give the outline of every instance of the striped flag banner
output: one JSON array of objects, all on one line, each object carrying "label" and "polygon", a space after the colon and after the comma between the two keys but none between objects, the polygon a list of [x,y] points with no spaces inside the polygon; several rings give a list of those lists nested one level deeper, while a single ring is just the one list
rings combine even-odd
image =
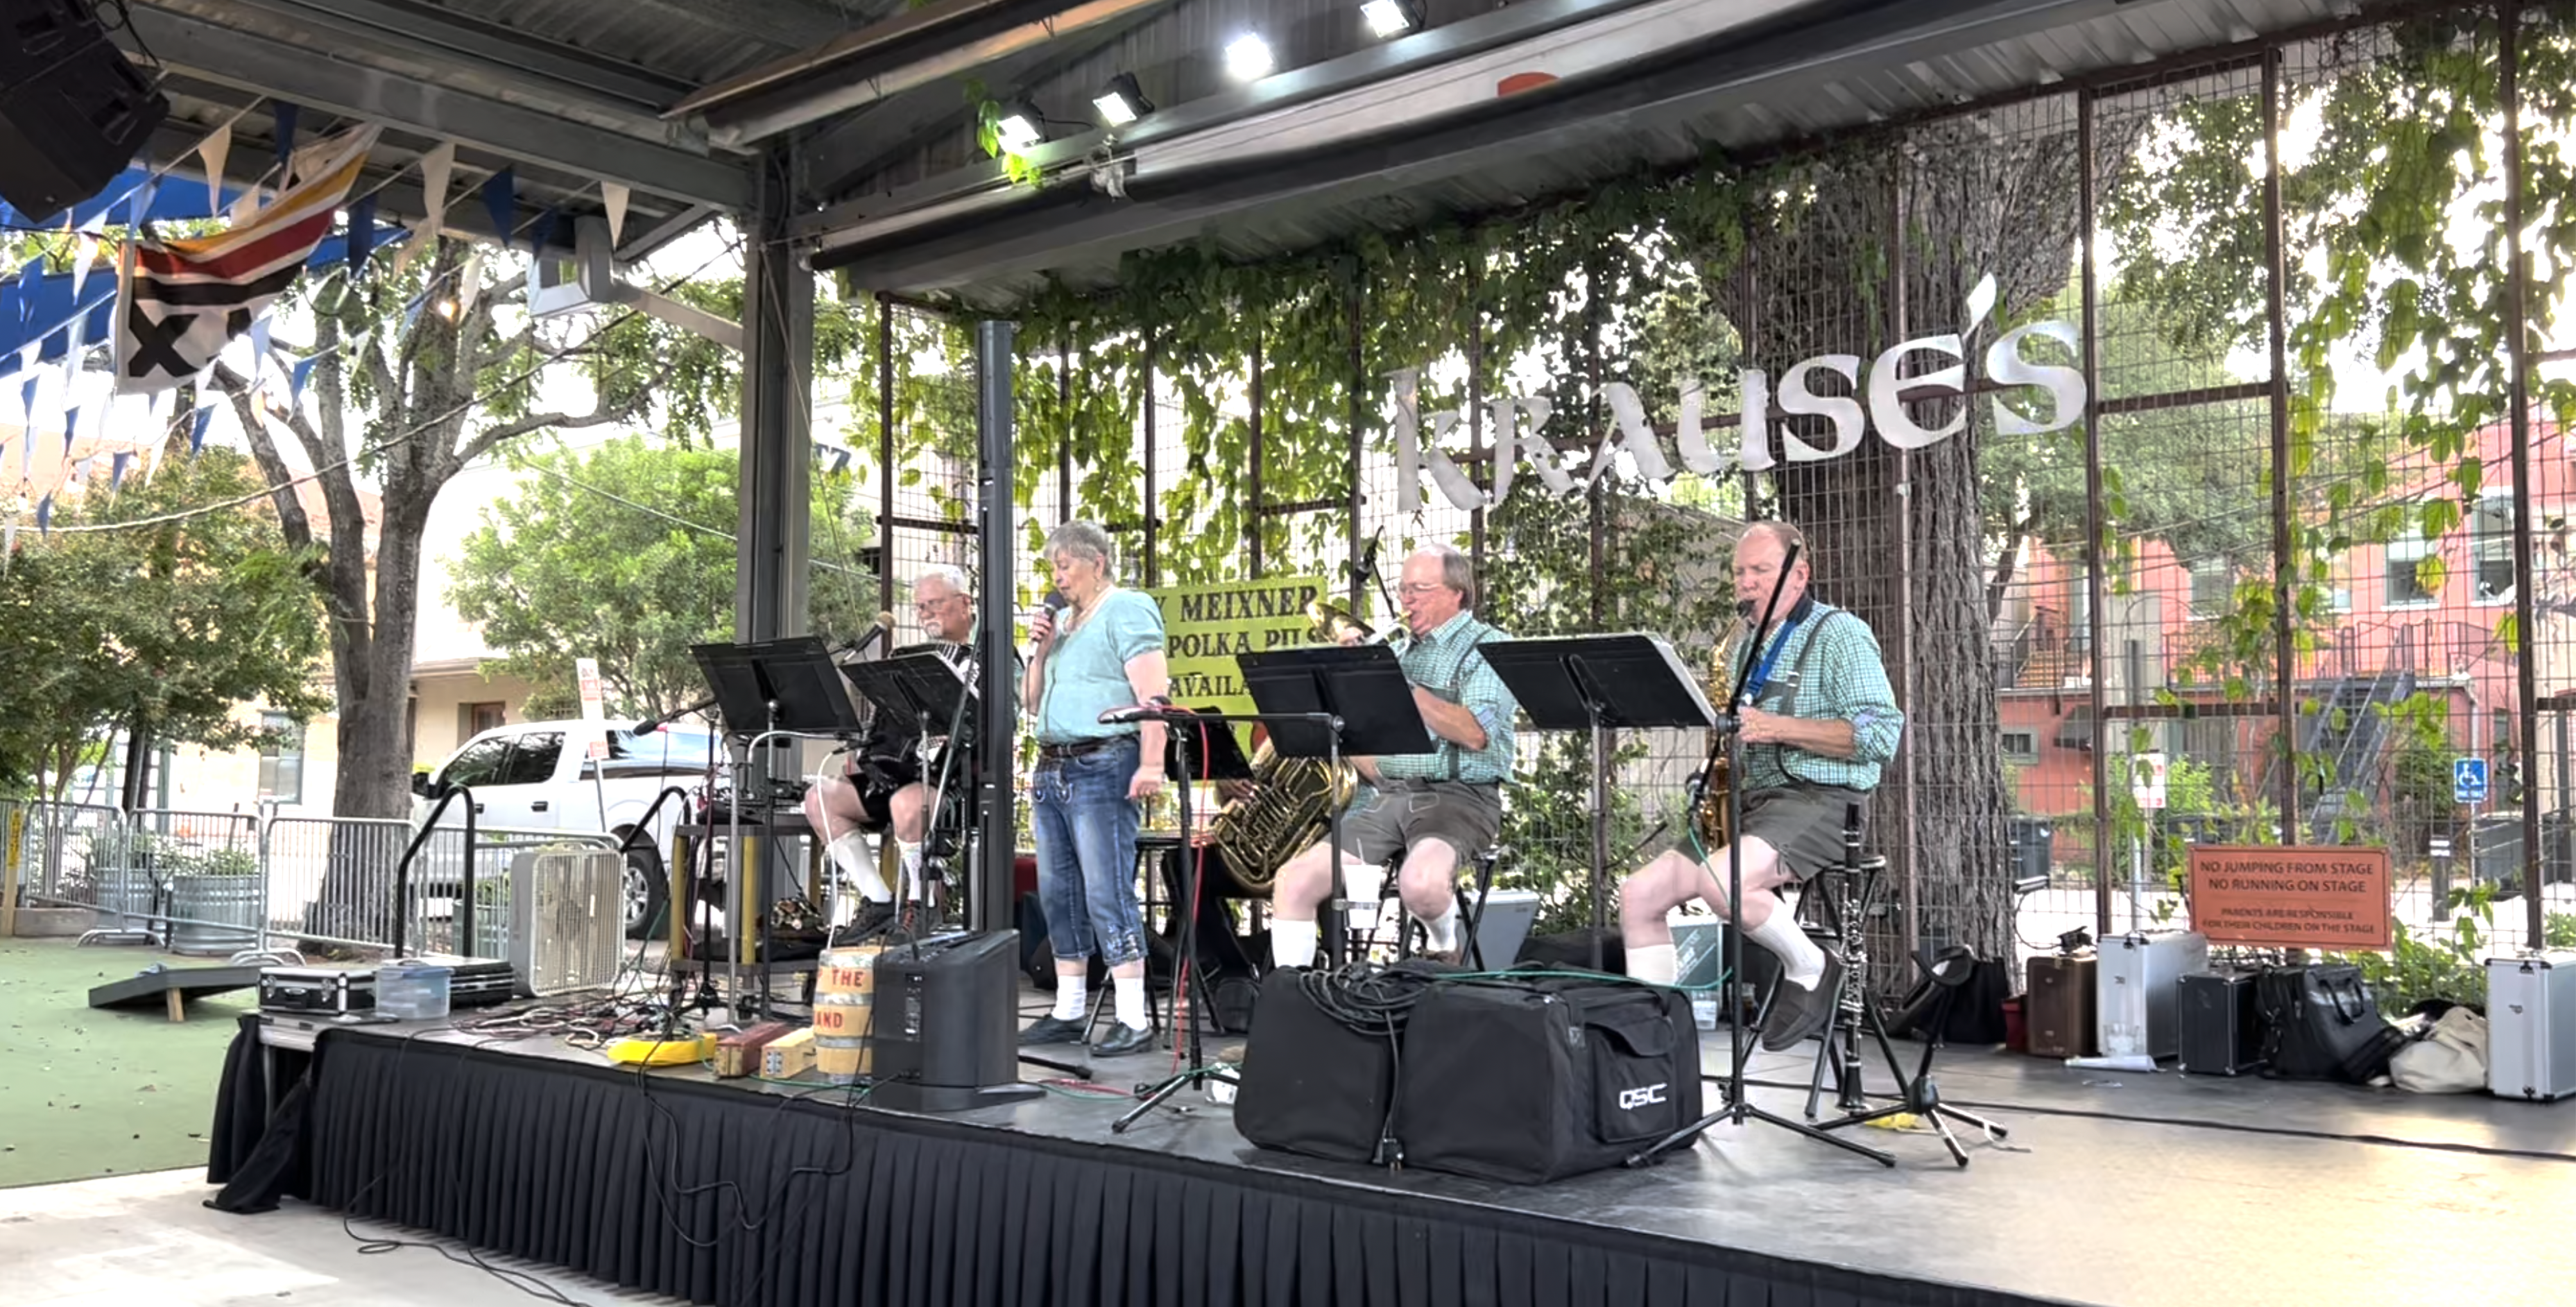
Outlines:
[{"label": "striped flag banner", "polygon": [[180,386],[208,368],[231,340],[244,333],[297,278],[316,246],[331,232],[335,213],[358,179],[362,164],[382,129],[369,124],[343,134],[315,168],[250,220],[217,236],[136,245],[121,274],[114,341],[118,393],[150,393]]}]

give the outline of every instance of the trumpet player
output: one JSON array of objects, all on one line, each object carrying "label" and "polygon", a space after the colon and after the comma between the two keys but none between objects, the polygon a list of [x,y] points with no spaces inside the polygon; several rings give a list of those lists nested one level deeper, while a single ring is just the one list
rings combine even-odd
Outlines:
[{"label": "trumpet player", "polygon": [[[1719,669],[1730,692],[1748,659],[1753,667],[1738,714],[1742,747],[1741,824],[1732,845],[1703,851],[1669,850],[1626,879],[1621,889],[1621,922],[1628,972],[1635,979],[1670,985],[1676,978],[1676,956],[1666,914],[1694,898],[1704,899],[1720,917],[1736,922],[1745,939],[1773,952],[1782,962],[1783,983],[1761,1034],[1765,1049],[1787,1049],[1816,1033],[1830,1016],[1836,988],[1835,964],[1806,934],[1780,900],[1779,887],[1803,881],[1842,857],[1845,808],[1876,788],[1904,727],[1873,631],[1856,615],[1817,601],[1808,591],[1813,574],[1797,528],[1767,521],[1748,528],[1733,553],[1733,572],[1739,611],[1757,611],[1779,584],[1776,629],[1761,651],[1741,650]],[[1726,901],[1730,859],[1741,859],[1743,903],[1733,912]],[[1792,545],[1800,551],[1784,583],[1780,571]]]},{"label": "trumpet player", "polygon": [[[1491,844],[1501,824],[1500,786],[1512,770],[1515,700],[1478,650],[1486,641],[1509,638],[1472,615],[1476,584],[1470,559],[1456,548],[1433,544],[1413,553],[1402,565],[1398,595],[1409,640],[1398,657],[1435,750],[1426,754],[1351,760],[1372,791],[1357,797],[1341,824],[1343,864],[1366,866],[1403,854],[1398,888],[1407,913],[1425,924],[1428,955],[1455,962],[1460,951],[1459,918],[1453,880],[1461,859]],[[1272,957],[1277,966],[1311,966],[1318,944],[1316,914],[1335,884],[1330,840],[1313,844],[1281,867],[1273,890]],[[1340,635],[1346,645],[1362,641],[1356,630]]]}]

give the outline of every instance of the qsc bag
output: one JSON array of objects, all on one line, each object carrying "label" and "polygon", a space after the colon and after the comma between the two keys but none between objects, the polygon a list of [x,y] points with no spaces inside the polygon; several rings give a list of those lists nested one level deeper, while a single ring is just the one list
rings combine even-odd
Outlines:
[{"label": "qsc bag", "polygon": [[1615,981],[1503,979],[1441,984],[1423,997],[1411,1015],[1397,1076],[1394,1130],[1405,1163],[1411,1166],[1509,1182],[1538,1183],[1617,1165],[1645,1146],[1698,1119],[1702,1111],[1698,1038],[1686,995],[1677,990]]},{"label": "qsc bag", "polygon": [[1255,1145],[1340,1161],[1371,1161],[1386,1130],[1396,1061],[1395,1046],[1386,1038],[1361,1035],[1317,1007],[1306,989],[1306,970],[1281,967],[1266,976],[1251,1018],[1255,1036],[1247,1042],[1233,1118],[1239,1133]]}]

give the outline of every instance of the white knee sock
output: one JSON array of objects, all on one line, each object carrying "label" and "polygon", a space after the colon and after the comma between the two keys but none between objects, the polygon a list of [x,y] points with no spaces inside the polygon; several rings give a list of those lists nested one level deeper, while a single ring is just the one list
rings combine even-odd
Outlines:
[{"label": "white knee sock", "polygon": [[1150,1023],[1146,1005],[1145,979],[1142,975],[1132,976],[1113,976],[1114,1002],[1117,1017],[1120,1023],[1132,1029],[1146,1029]]},{"label": "white knee sock", "polygon": [[898,842],[898,879],[908,891],[908,897],[918,898],[921,892],[922,846],[920,842]]},{"label": "white knee sock", "polygon": [[1274,967],[1311,967],[1318,949],[1319,929],[1313,920],[1297,921],[1274,919],[1271,926],[1271,944]]},{"label": "white knee sock", "polygon": [[1448,952],[1459,948],[1459,935],[1460,915],[1457,901],[1453,895],[1446,910],[1436,917],[1424,920],[1428,950],[1435,952]]},{"label": "white knee sock", "polygon": [[1674,984],[1677,973],[1677,959],[1675,945],[1667,943],[1659,945],[1628,945],[1624,951],[1626,971],[1630,978],[1652,984],[1669,985]]},{"label": "white knee sock", "polygon": [[1068,974],[1058,973],[1056,1003],[1050,1016],[1063,1021],[1079,1021],[1084,1018],[1087,998],[1087,977],[1083,974]]},{"label": "white knee sock", "polygon": [[829,846],[832,861],[845,877],[853,882],[862,898],[873,903],[889,902],[893,897],[867,848],[864,833],[853,830],[834,838]]},{"label": "white knee sock", "polygon": [[1796,923],[1792,915],[1784,906],[1771,914],[1760,927],[1746,930],[1747,939],[1768,949],[1782,960],[1785,979],[1803,989],[1813,989],[1823,974],[1825,955]]}]

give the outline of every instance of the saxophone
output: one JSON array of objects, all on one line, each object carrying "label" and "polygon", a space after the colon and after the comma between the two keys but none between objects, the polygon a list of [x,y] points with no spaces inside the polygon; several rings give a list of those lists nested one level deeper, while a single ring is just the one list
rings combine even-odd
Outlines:
[{"label": "saxophone", "polygon": [[[1701,784],[1691,816],[1703,852],[1711,854],[1733,843],[1728,801],[1732,783],[1731,766],[1724,731],[1712,730],[1708,737],[1708,752],[1701,774]],[[1726,699],[1734,692],[1734,647],[1745,635],[1745,622],[1738,617],[1712,649],[1708,698],[1724,713],[1733,713],[1734,705]]]},{"label": "saxophone", "polygon": [[[1230,803],[1214,819],[1211,836],[1232,876],[1251,894],[1268,894],[1283,863],[1323,837],[1333,812],[1350,801],[1359,785],[1356,769],[1346,762],[1337,767],[1322,758],[1280,757],[1266,739],[1252,757],[1254,792]],[[1310,640],[1336,643],[1343,632],[1355,629],[1365,642],[1377,639],[1375,633],[1337,604],[1309,604]]]}]

